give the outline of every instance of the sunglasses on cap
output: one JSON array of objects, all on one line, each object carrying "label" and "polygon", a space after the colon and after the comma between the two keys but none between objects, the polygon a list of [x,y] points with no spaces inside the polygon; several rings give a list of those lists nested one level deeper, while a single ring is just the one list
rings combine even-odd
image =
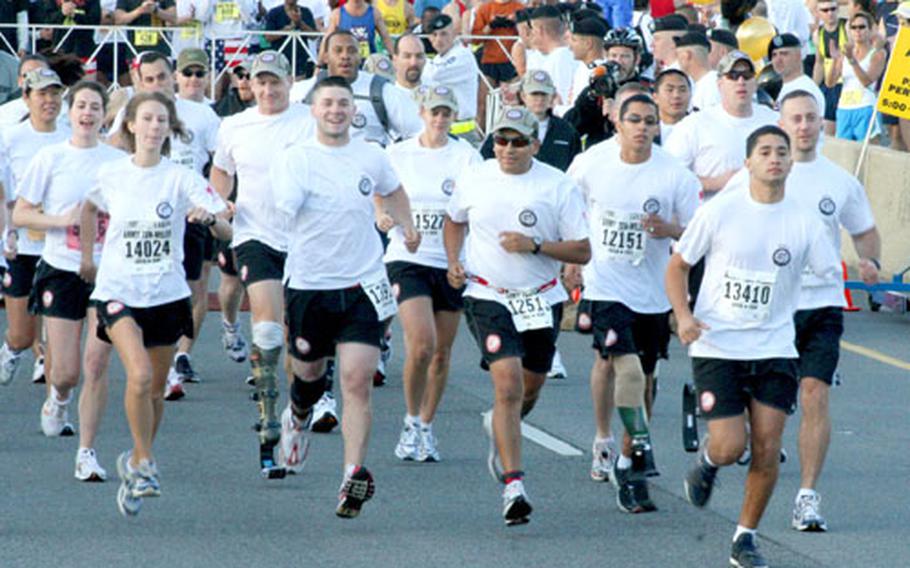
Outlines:
[{"label": "sunglasses on cap", "polygon": [[728,79],[734,82],[740,80],[738,79],[743,79],[747,81],[755,78],[756,75],[754,71],[750,70],[733,70],[729,72],[724,74],[723,76]]},{"label": "sunglasses on cap", "polygon": [[515,148],[525,148],[531,144],[531,139],[523,136],[514,137],[510,137],[499,135],[494,135],[493,141],[496,146],[505,147],[510,145]]},{"label": "sunglasses on cap", "polygon": [[193,70],[189,68],[186,68],[181,71],[182,75],[187,78],[193,77],[200,78],[204,78],[207,74],[207,70],[203,69],[199,70]]}]

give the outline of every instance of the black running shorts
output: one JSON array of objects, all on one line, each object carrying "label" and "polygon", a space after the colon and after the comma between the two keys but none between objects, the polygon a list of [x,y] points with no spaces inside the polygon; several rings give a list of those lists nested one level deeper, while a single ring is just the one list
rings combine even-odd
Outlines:
[{"label": "black running shorts", "polygon": [[799,353],[799,377],[812,377],[820,380],[831,386],[837,368],[840,350],[839,343],[844,330],[843,315],[842,307],[826,307],[817,309],[797,311],[794,318],[796,330],[796,346]]},{"label": "black running shorts", "polygon": [[607,301],[592,301],[591,314],[593,333],[593,341],[592,346],[602,357],[606,358],[611,355],[630,354],[638,354],[644,373],[649,375],[654,373],[658,359],[667,359],[670,335],[669,320],[669,312],[653,314],[642,314],[633,311],[622,303]]},{"label": "black running shorts", "polygon": [[19,254],[13,259],[8,261],[8,268],[3,277],[2,284],[3,295],[13,298],[25,298],[29,297],[32,289],[36,271],[36,266],[41,256]]},{"label": "black running shorts", "polygon": [[184,237],[184,254],[183,265],[185,272],[187,281],[198,281],[201,277],[203,262],[207,259],[205,256],[206,238],[206,234],[210,232],[208,228],[196,223],[191,223],[187,222]]},{"label": "black running shorts", "polygon": [[742,415],[753,399],[766,405],[777,409],[789,415],[795,411],[798,391],[798,365],[796,359],[777,358],[745,361],[694,357],[692,361],[694,379],[702,416],[709,420]]},{"label": "black running shorts", "polygon": [[236,277],[238,276],[234,251],[230,247],[230,242],[224,241],[216,240],[214,244],[214,254],[215,260],[221,272],[226,275]]},{"label": "black running shorts", "polygon": [[272,280],[282,280],[287,254],[276,250],[258,241],[247,241],[234,248],[236,267],[243,286],[248,286],[261,281]]},{"label": "black running shorts", "polygon": [[552,306],[553,314],[553,328],[531,330],[520,333],[516,330],[511,315],[506,307],[495,301],[464,297],[466,322],[482,353],[483,362],[489,365],[500,359],[516,357],[521,359],[523,368],[531,372],[543,374],[550,370],[556,347],[556,341],[562,313],[562,304]]},{"label": "black running shorts", "polygon": [[465,288],[455,289],[448,283],[446,270],[404,261],[395,261],[387,264],[387,271],[393,292],[399,304],[409,299],[422,296],[431,298],[434,312],[441,311],[459,311],[463,309],[463,301],[462,294]]},{"label": "black running shorts", "polygon": [[336,345],[340,343],[361,343],[379,348],[384,335],[385,325],[378,317],[376,310],[366,294],[360,286],[337,290],[299,290],[291,288],[285,288],[286,313],[289,347],[292,356],[306,362],[317,361],[325,357],[334,356]]},{"label": "black running shorts", "polygon": [[118,301],[99,302],[97,306],[99,322],[97,333],[98,338],[108,343],[112,343],[106,330],[122,318],[132,318],[143,333],[143,345],[148,348],[174,345],[182,337],[193,338],[194,334],[191,302],[189,297],[169,303],[151,307],[141,308],[130,307]]},{"label": "black running shorts", "polygon": [[30,310],[32,314],[77,321],[84,320],[89,304],[89,298],[93,290],[94,286],[81,279],[76,273],[58,269],[41,260],[37,265],[34,285],[29,300]]}]

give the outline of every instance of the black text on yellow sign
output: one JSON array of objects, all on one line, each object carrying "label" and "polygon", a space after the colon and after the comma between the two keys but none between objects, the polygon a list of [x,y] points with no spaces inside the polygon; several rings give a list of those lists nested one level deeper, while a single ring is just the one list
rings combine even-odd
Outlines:
[{"label": "black text on yellow sign", "polygon": [[879,95],[877,106],[878,111],[887,114],[910,120],[910,28],[902,26],[899,30],[897,38]]}]

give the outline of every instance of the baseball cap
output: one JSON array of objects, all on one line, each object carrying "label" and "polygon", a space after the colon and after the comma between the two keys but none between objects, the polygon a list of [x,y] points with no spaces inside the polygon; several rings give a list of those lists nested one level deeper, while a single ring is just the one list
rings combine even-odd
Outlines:
[{"label": "baseball cap", "polygon": [[532,137],[536,135],[538,130],[539,124],[537,119],[531,112],[524,108],[518,107],[505,107],[494,124],[493,132],[509,129],[514,130],[527,137]]},{"label": "baseball cap", "polygon": [[522,79],[521,84],[521,91],[531,94],[534,93],[544,93],[550,95],[554,94],[556,90],[552,77],[545,70],[529,70]]},{"label": "baseball cap", "polygon": [[367,58],[363,66],[365,71],[390,79],[394,77],[395,73],[390,59],[385,55],[377,53],[373,53]]},{"label": "baseball cap", "polygon": [[787,48],[801,48],[801,42],[798,37],[791,33],[783,33],[785,34],[780,34],[774,37],[769,44],[768,49],[768,58],[770,59],[776,49]]},{"label": "baseball cap", "polygon": [[713,29],[708,33],[710,41],[713,41],[735,49],[739,49],[738,41],[735,35],[731,31],[724,29]]},{"label": "baseball cap", "polygon": [[251,71],[251,76],[255,77],[262,73],[269,73],[275,75],[280,78],[287,78],[290,74],[290,64],[285,56],[275,51],[268,50],[259,53],[252,62]]},{"label": "baseball cap", "polygon": [[743,61],[747,62],[754,72],[755,69],[754,64],[751,58],[743,52],[738,50],[735,50],[728,53],[722,57],[718,65],[718,74],[723,75],[729,73],[738,62]]},{"label": "baseball cap", "polygon": [[209,67],[209,60],[205,51],[199,48],[191,47],[182,50],[179,54],[177,61],[177,72],[181,71],[190,66],[199,66],[208,69]]},{"label": "baseball cap", "polygon": [[25,75],[23,83],[23,90],[41,90],[53,86],[64,87],[59,75],[51,69],[47,68],[33,69]]},{"label": "baseball cap", "polygon": [[456,113],[458,109],[458,104],[452,89],[443,85],[437,85],[426,88],[422,94],[420,101],[422,107],[430,110],[441,107],[447,107]]},{"label": "baseball cap", "polygon": [[705,34],[698,32],[689,31],[683,35],[675,38],[674,39],[676,47],[685,47],[700,46],[710,51],[710,42]]},{"label": "baseball cap", "polygon": [[654,20],[651,24],[651,30],[653,33],[665,31],[686,31],[688,27],[688,20],[680,14],[671,14]]},{"label": "baseball cap", "polygon": [[437,16],[430,22],[428,32],[432,33],[432,32],[440,30],[452,24],[453,21],[451,17],[445,14],[441,14]]}]

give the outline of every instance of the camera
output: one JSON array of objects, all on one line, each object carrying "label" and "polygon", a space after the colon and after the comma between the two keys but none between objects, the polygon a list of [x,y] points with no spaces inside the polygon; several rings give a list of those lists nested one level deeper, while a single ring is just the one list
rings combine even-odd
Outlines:
[{"label": "camera", "polygon": [[622,69],[618,63],[611,61],[602,61],[595,63],[591,69],[589,80],[589,96],[606,98],[610,99],[614,97],[622,81]]}]

